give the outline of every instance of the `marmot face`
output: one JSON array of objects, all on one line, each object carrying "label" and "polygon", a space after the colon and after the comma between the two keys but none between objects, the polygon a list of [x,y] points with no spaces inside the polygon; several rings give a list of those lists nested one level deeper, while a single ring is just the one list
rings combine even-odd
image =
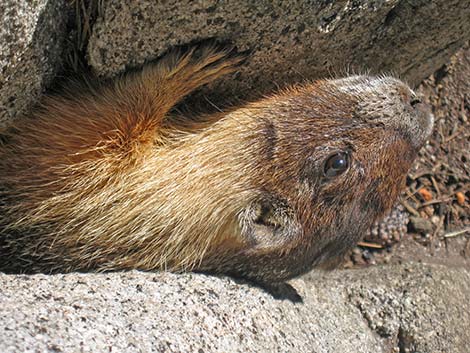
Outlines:
[{"label": "marmot face", "polygon": [[[239,214],[240,232],[247,243],[240,251],[222,255],[228,261],[227,272],[266,281],[285,279],[298,275],[331,258],[342,254],[356,243],[376,219],[391,207],[404,186],[406,174],[418,151],[432,132],[433,119],[410,89],[399,80],[388,77],[355,76],[343,79],[322,81],[293,89],[246,108],[245,115],[255,117],[259,122],[258,152],[252,187],[256,194]],[[221,259],[215,263],[225,263]]]},{"label": "marmot face", "polygon": [[246,106],[199,120],[170,113],[175,104],[194,89],[232,71],[240,59],[207,48],[196,55],[171,55],[159,62],[111,83],[94,88],[74,89],[60,97],[46,97],[31,117],[18,122],[6,135],[6,143],[0,146],[0,266],[29,271],[52,271],[138,269],[196,270],[230,274],[262,281],[281,281],[303,273],[350,248],[383,212],[391,207],[404,184],[405,176],[417,152],[430,134],[433,119],[406,85],[394,78],[357,76],[336,80],[325,80],[293,88]]}]

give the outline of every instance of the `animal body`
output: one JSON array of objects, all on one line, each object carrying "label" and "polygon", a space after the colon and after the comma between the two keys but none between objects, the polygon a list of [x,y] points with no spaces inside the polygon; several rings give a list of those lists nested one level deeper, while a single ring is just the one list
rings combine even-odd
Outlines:
[{"label": "animal body", "polygon": [[395,78],[356,76],[295,86],[258,101],[231,110],[197,118],[184,116],[172,109],[187,95],[197,88],[235,70],[241,59],[226,52],[208,47],[185,54],[173,53],[156,63],[107,83],[71,87],[60,95],[46,96],[30,115],[16,122],[4,134],[0,152],[0,266],[27,272],[54,272],[127,269],[184,271],[192,270],[231,274],[261,281],[282,281],[301,274],[352,247],[379,216],[392,206],[404,184],[406,173],[432,128],[432,118],[405,84]]}]

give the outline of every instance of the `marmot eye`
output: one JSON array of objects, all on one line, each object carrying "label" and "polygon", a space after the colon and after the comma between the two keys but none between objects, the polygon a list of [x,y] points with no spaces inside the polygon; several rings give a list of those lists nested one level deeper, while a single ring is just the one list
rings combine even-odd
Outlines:
[{"label": "marmot eye", "polygon": [[334,177],[339,175],[345,172],[349,167],[349,157],[348,153],[344,152],[336,152],[328,157],[325,162],[324,167],[324,175],[327,177]]}]

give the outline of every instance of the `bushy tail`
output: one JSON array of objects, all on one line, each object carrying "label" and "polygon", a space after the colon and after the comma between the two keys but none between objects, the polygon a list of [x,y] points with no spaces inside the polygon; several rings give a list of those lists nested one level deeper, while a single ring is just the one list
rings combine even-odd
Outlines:
[{"label": "bushy tail", "polygon": [[19,122],[18,130],[23,131],[17,145],[25,144],[24,149],[30,149],[37,145],[46,146],[49,155],[70,157],[68,164],[117,152],[127,160],[131,160],[153,145],[162,134],[163,121],[168,117],[168,112],[183,98],[197,88],[235,70],[237,65],[243,60],[242,56],[236,55],[230,50],[221,50],[212,45],[184,51],[174,51],[157,62],[146,65],[142,70],[129,73],[105,85],[84,85],[77,87],[73,86],[63,95],[55,95],[44,98],[40,106],[34,113],[34,120]]},{"label": "bushy tail", "polygon": [[142,141],[158,138],[159,132],[163,122],[168,116],[168,112],[186,96],[196,89],[236,70],[237,66],[245,59],[242,55],[238,55],[229,49],[220,49],[213,45],[197,47],[185,52],[179,51],[172,52],[156,63],[148,64],[139,72],[130,73],[116,82],[107,96],[120,101],[115,104],[123,108],[121,120],[117,122],[115,129],[121,136],[134,140],[130,141],[133,145],[142,135]]},{"label": "bushy tail", "polygon": [[[201,86],[216,80],[222,76],[233,72],[243,59],[243,56],[234,54],[233,50],[227,49],[220,49],[213,45],[194,48],[184,53],[180,51],[174,51],[156,63],[145,66],[141,72],[131,74],[118,83],[119,91],[124,96],[135,98],[129,102],[137,111],[143,108],[152,115],[151,119],[163,119],[167,112],[171,109],[187,95]],[[148,106],[137,106],[143,102],[147,102]]]}]

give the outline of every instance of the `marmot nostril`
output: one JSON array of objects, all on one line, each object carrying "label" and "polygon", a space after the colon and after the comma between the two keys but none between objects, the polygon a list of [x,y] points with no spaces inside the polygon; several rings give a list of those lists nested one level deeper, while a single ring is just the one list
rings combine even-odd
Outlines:
[{"label": "marmot nostril", "polygon": [[412,97],[410,101],[410,104],[414,109],[418,104],[422,103],[421,99],[417,97]]},{"label": "marmot nostril", "polygon": [[177,271],[192,270],[231,274],[263,281],[281,281],[302,274],[324,261],[341,255],[356,243],[380,214],[393,205],[404,184],[406,174],[432,126],[432,117],[420,112],[419,98],[409,99],[412,92],[403,82],[390,77],[358,76],[294,86],[264,99],[209,116],[189,117],[174,108],[185,96],[201,86],[235,71],[244,58],[208,46],[187,53],[173,52],[158,62],[109,82],[73,85],[61,95],[46,96],[31,114],[18,121],[6,132],[5,143],[0,143],[0,269],[12,269],[23,272],[55,272],[130,269],[153,270],[165,269]]}]

